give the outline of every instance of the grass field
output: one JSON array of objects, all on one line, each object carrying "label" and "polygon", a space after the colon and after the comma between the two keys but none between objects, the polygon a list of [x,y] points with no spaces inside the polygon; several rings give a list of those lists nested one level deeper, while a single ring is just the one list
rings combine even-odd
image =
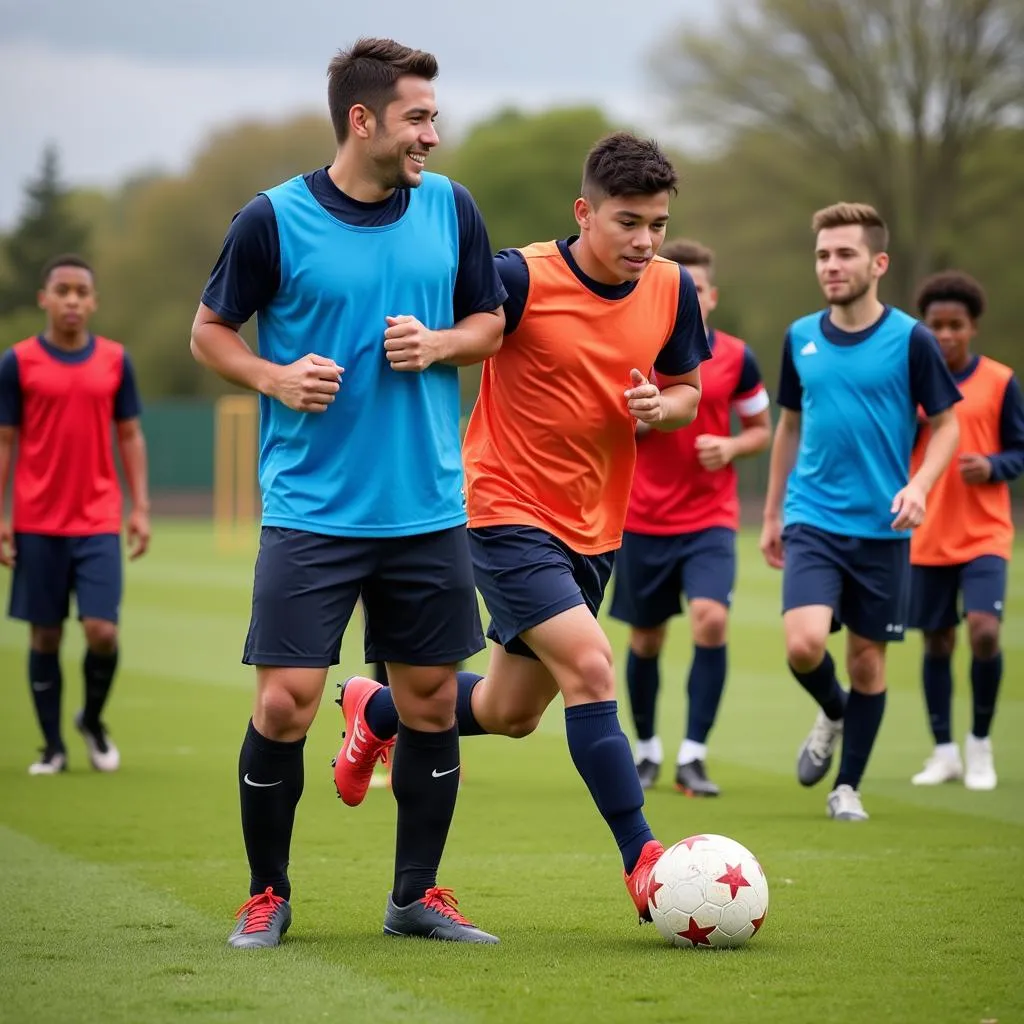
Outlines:
[{"label": "grass field", "polygon": [[[247,875],[238,822],[236,762],[251,700],[250,672],[238,663],[250,596],[252,550],[218,555],[208,527],[162,522],[149,557],[128,569],[121,670],[107,718],[124,758],[120,774],[93,774],[69,721],[81,694],[77,629],[64,647],[65,711],[72,771],[58,778],[30,778],[25,771],[38,742],[24,675],[25,632],[9,620],[0,625],[0,855],[6,890],[0,934],[0,1020],[20,1024],[59,1022],[446,1022],[582,1021],[965,1022],[1024,1020],[1024,979],[1020,924],[1024,879],[1024,553],[1018,552],[1004,637],[1008,670],[994,734],[1001,785],[994,793],[970,793],[957,785],[923,791],[908,784],[930,745],[917,679],[918,637],[893,650],[888,715],[862,792],[871,822],[845,825],[824,817],[826,786],[802,791],[793,777],[794,754],[813,717],[813,707],[785,672],[778,612],[779,578],[762,565],[751,537],[744,537],[732,639],[730,680],[709,763],[725,794],[715,802],[687,801],[665,783],[648,795],[648,817],[665,843],[702,830],[732,835],[759,855],[772,890],[765,928],[744,949],[728,952],[675,950],[635,921],[615,848],[568,759],[560,707],[526,741],[470,737],[463,742],[465,780],[440,882],[456,888],[466,914],[503,939],[501,946],[472,948],[382,938],[379,930],[390,876],[395,812],[389,791],[373,789],[361,809],[347,809],[334,797],[330,766],[340,729],[332,682],[306,748],[306,783],[293,845],[294,925],[280,950],[241,954],[224,946],[234,910],[247,897]],[[669,756],[679,743],[683,682],[690,657],[686,625],[678,622],[664,662],[660,730]],[[361,629],[351,628],[333,682],[362,669]],[[960,739],[969,724],[964,652],[958,658],[955,730]],[[622,629],[609,626],[616,652],[625,648]]]}]

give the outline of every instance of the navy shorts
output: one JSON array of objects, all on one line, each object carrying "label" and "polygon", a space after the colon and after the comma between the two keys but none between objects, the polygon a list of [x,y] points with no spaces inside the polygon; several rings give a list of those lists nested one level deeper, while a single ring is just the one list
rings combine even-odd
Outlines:
[{"label": "navy shorts", "polygon": [[955,627],[961,620],[961,613],[979,612],[1002,618],[1007,586],[1007,561],[999,556],[985,555],[963,564],[944,566],[911,566],[911,593],[908,626],[926,632],[935,632]]},{"label": "navy shorts", "polygon": [[251,620],[242,662],[258,666],[327,667],[338,663],[342,637],[360,597],[365,609],[365,662],[390,662],[420,666],[449,665],[471,656],[485,647],[465,526],[420,535],[390,538],[337,537],[266,525],[262,529],[255,569]]},{"label": "navy shorts", "polygon": [[585,604],[596,618],[612,569],[615,554],[581,555],[544,530],[528,526],[513,525],[470,529],[469,534],[477,586],[492,618],[486,636],[504,647],[509,653],[532,658],[536,656],[519,634],[573,607]]},{"label": "navy shorts", "polygon": [[824,605],[833,609],[832,631],[845,626],[856,634],[874,642],[902,641],[907,621],[910,577],[909,539],[870,539],[845,537],[804,524],[793,524],[783,531],[784,564],[783,575],[783,611],[811,605]]},{"label": "navy shorts", "polygon": [[703,530],[676,535],[660,536],[626,532],[615,558],[615,575],[610,616],[637,628],[651,629],[682,613],[682,595],[690,602],[696,599],[713,600],[729,608],[736,575],[735,531],[724,527],[713,527]]},{"label": "navy shorts", "polygon": [[122,563],[121,540],[119,534],[100,534],[74,537],[25,533],[15,533],[16,559],[12,577],[8,616],[39,626],[55,626],[64,622],[70,611],[70,594],[74,592],[78,619],[91,618],[117,623],[122,593]]}]

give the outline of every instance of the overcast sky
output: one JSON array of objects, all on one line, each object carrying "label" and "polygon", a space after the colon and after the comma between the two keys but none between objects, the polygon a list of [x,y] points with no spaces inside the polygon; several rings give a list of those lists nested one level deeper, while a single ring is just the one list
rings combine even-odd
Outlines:
[{"label": "overcast sky", "polygon": [[612,114],[657,131],[664,107],[648,76],[649,54],[656,45],[685,22],[707,25],[715,0],[587,0],[518,0],[503,4],[457,0],[294,0],[290,3],[249,0],[0,0],[0,229],[9,227],[18,214],[23,183],[35,172],[43,145],[53,141],[60,149],[65,180],[75,184],[114,185],[132,172],[153,168],[181,170],[212,128],[252,114],[275,120],[308,109],[326,114],[325,67],[335,50],[362,35],[385,35],[434,52],[439,58],[438,102],[447,123],[460,128],[511,100],[531,110],[569,101],[596,102]]}]

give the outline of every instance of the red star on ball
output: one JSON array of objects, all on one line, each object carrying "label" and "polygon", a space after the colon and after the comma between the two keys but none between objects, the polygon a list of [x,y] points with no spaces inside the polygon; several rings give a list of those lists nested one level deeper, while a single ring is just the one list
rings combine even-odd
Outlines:
[{"label": "red star on ball", "polygon": [[696,923],[695,919],[691,917],[686,930],[677,933],[677,935],[690,941],[693,946],[705,945],[710,947],[711,943],[707,936],[716,928],[715,924],[704,929]]},{"label": "red star on ball", "polygon": [[756,934],[757,932],[763,924],[767,913],[763,913],[760,918],[755,919],[751,922],[753,926],[754,930],[752,934]]},{"label": "red star on ball", "polygon": [[731,891],[731,898],[735,899],[738,891],[741,887],[749,887],[750,883],[743,877],[741,865],[731,866],[726,863],[726,873],[715,880],[718,882],[723,883],[729,886]]},{"label": "red star on ball", "polygon": [[663,883],[656,880],[652,875],[648,888],[648,900],[651,907],[657,907],[655,897],[659,890],[663,887]]},{"label": "red star on ball", "polygon": [[700,841],[707,841],[707,836],[703,835],[695,835],[680,841],[677,845],[685,846],[688,850],[692,851],[694,845]]}]

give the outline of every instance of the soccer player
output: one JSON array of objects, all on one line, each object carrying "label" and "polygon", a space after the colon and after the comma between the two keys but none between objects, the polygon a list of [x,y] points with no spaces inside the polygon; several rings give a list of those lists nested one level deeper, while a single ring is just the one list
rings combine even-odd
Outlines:
[{"label": "soccer player", "polygon": [[[966,274],[949,270],[929,277],[920,286],[917,301],[919,313],[936,338],[965,399],[955,408],[960,430],[958,456],[937,481],[923,522],[911,539],[911,599],[908,626],[924,632],[923,687],[935,748],[924,767],[911,781],[917,785],[934,785],[962,779],[969,790],[992,790],[997,784],[990,734],[1003,670],[1000,632],[1014,532],[1008,483],[1024,473],[1024,402],[1019,381],[1010,368],[971,350],[987,300],[980,284]],[[974,718],[964,746],[966,773],[957,744],[952,739],[951,712],[952,681],[951,662],[962,608],[965,617],[972,657],[970,672]],[[913,465],[919,464],[929,433],[925,427],[914,452]]]},{"label": "soccer player", "polygon": [[[718,796],[719,788],[706,774],[707,739],[715,721],[726,680],[726,628],[736,572],[735,540],[739,522],[739,498],[734,460],[764,451],[771,442],[769,400],[755,356],[742,340],[708,327],[709,316],[718,303],[713,253],[701,243],[683,239],[667,243],[659,254],[684,266],[694,281],[712,357],[701,370],[702,395],[696,419],[687,428],[670,433],[657,432],[639,423],[637,458],[622,544],[615,561],[615,580],[609,615],[631,625],[626,675],[637,742],[634,755],[642,785],[648,789],[657,782],[662,762],[662,744],[655,732],[660,657],[669,618],[682,613],[681,593],[688,601],[694,649],[687,686],[688,705],[685,737],[678,751],[675,784],[680,791],[692,796]],[[735,409],[742,429],[732,437],[731,416]]]},{"label": "soccer player", "polygon": [[[793,322],[785,337],[778,397],[781,413],[773,442],[760,548],[770,566],[783,569],[784,644],[791,673],[821,708],[798,757],[797,775],[801,785],[813,786],[828,774],[836,744],[844,736],[839,769],[826,803],[829,817],[853,822],[867,818],[858,789],[882,721],[886,697],[885,656],[887,643],[903,640],[909,592],[909,532],[923,521],[927,496],[957,449],[958,428],[953,406],[961,397],[931,333],[911,316],[878,300],[878,285],[888,266],[886,225],[876,210],[864,204],[839,203],[814,214],[816,275],[829,307]],[[826,641],[842,624],[847,627],[846,664],[850,679],[849,694],[840,685]],[[912,477],[908,472],[919,406],[931,425],[931,437]]]},{"label": "soccer player", "polygon": [[122,492],[115,466],[111,427],[113,423],[132,506],[127,522],[128,555],[132,560],[145,553],[151,539],[145,441],[139,422],[141,404],[130,359],[120,343],[89,333],[89,322],[98,305],[93,270],[83,258],[69,253],[52,259],[44,269],[38,302],[46,317],[43,333],[15,344],[0,359],[0,503],[13,465],[12,517],[0,517],[0,563],[13,569],[8,615],[29,623],[28,675],[36,716],[45,741],[39,759],[27,769],[34,775],[53,775],[67,770],[68,756],[61,729],[62,675],[59,654],[72,591],[85,636],[84,703],[74,720],[94,769],[112,773],[120,766],[120,754],[101,718],[114,681],[118,660],[118,624],[122,590]]},{"label": "soccer player", "polygon": [[[455,722],[456,664],[484,647],[468,543],[460,448],[458,367],[479,362],[501,346],[504,296],[481,215],[466,188],[423,168],[436,143],[435,57],[387,39],[362,39],[330,61],[327,98],[338,147],[332,165],[295,177],[254,197],[233,220],[195,317],[191,346],[196,359],[229,381],[258,392],[261,412],[259,470],[263,509],[250,624],[242,661],[256,668],[256,698],[237,765],[243,835],[251,873],[250,895],[228,940],[235,947],[276,946],[291,920],[289,859],[294,817],[303,787],[303,746],[358,597],[363,601],[366,662],[383,662],[400,714],[392,785],[398,811],[394,882],[386,904],[384,934],[486,943],[498,942],[459,914],[450,890],[437,887],[437,874],[458,793],[459,739]],[[254,354],[237,331],[255,313],[260,354]]]},{"label": "soccer player", "polygon": [[[683,267],[655,256],[665,235],[677,174],[656,143],[618,132],[598,142],[586,158],[581,193],[574,205],[579,235],[501,252],[495,260],[507,292],[505,343],[485,364],[479,397],[471,416],[464,445],[471,542],[477,584],[492,615],[488,636],[495,641],[486,678],[460,672],[457,711],[460,735],[490,733],[519,738],[534,731],[551,700],[562,694],[569,754],[619,845],[628,891],[642,920],[650,920],[646,884],[662,850],[642,814],[644,798],[628,742],[618,723],[612,651],[596,616],[622,535],[636,453],[635,425],[638,421],[660,431],[676,429],[693,421],[700,396],[700,363],[709,356],[693,281]],[[359,804],[365,794],[376,751],[393,733],[397,722],[390,692],[368,679],[353,679],[345,686],[342,703],[348,730],[335,770],[336,787],[347,804]]]}]

